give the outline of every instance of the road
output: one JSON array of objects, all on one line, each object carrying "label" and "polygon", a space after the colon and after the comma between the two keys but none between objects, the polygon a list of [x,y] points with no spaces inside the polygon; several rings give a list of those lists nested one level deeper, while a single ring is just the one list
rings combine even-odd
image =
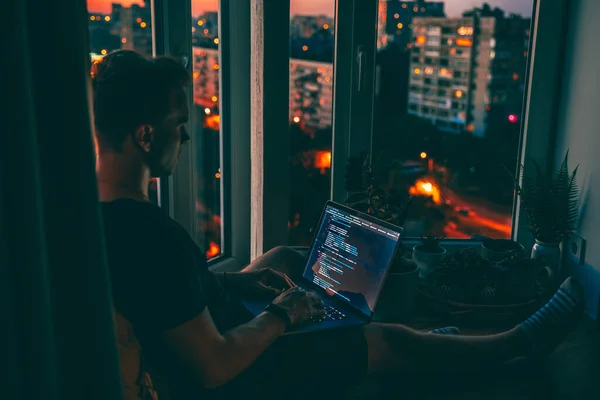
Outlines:
[{"label": "road", "polygon": [[447,223],[444,229],[448,237],[468,238],[476,234],[498,238],[508,238],[511,234],[512,217],[509,209],[505,209],[484,199],[472,198],[466,196],[462,196],[446,188],[444,190],[444,198],[450,201],[452,207],[470,210],[470,215],[467,216],[457,213],[458,219],[457,224]]}]

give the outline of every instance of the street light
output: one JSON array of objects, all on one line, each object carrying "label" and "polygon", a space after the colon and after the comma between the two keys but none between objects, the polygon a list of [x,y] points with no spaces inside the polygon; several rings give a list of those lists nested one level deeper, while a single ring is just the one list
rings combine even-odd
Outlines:
[{"label": "street light", "polygon": [[426,152],[422,152],[421,151],[420,156],[422,159],[426,159],[427,158],[427,154]]}]

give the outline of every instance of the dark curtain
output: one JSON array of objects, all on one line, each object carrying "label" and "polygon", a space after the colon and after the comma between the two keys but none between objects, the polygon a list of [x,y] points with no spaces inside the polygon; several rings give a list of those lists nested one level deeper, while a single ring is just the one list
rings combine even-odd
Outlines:
[{"label": "dark curtain", "polygon": [[108,272],[105,255],[95,175],[90,112],[87,37],[87,16],[85,0],[42,1],[38,0],[3,1],[0,29],[0,185],[0,304],[1,315],[0,333],[0,399],[122,399]]}]

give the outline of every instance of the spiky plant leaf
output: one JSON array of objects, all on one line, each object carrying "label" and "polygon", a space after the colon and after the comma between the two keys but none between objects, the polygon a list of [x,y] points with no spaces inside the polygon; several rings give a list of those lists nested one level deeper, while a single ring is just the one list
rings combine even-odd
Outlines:
[{"label": "spiky plant leaf", "polygon": [[[568,151],[561,165],[552,177],[546,177],[538,163],[532,160],[533,172],[532,176],[522,173],[522,180],[521,184],[515,179],[515,191],[519,196],[529,221],[529,227],[536,239],[545,242],[561,242],[568,235],[574,231],[579,212],[578,193],[576,178],[578,167],[569,174]],[[523,165],[519,170],[524,172]]]}]

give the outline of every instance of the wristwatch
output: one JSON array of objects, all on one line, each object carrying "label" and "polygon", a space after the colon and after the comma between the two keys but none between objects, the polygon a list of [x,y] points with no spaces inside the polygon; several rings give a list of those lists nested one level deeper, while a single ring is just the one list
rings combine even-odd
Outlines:
[{"label": "wristwatch", "polygon": [[274,315],[284,321],[286,331],[291,325],[291,320],[286,310],[282,307],[276,304],[270,303],[264,310],[264,311],[272,313]]}]

